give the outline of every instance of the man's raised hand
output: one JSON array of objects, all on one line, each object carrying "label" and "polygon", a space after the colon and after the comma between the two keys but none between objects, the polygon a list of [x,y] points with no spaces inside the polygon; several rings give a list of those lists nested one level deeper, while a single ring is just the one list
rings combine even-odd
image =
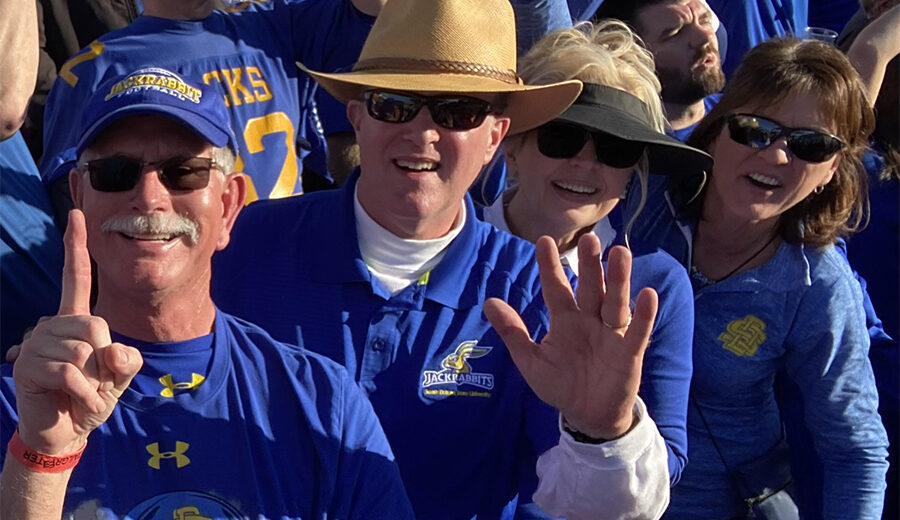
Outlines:
[{"label": "man's raised hand", "polygon": [[91,270],[87,246],[87,234],[84,216],[78,209],[69,213],[69,222],[65,237],[65,262],[63,272],[62,293],[58,315],[39,323],[22,345],[13,370],[19,419],[19,434],[25,444],[38,452],[50,455],[74,453],[82,447],[89,433],[108,418],[123,392],[142,365],[141,355],[136,349],[111,341],[108,324],[101,318],[90,315]]}]

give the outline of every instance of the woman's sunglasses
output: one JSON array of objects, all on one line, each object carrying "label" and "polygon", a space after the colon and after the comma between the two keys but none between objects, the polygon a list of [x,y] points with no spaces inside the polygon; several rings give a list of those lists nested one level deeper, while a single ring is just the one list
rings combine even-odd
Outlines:
[{"label": "woman's sunglasses", "polygon": [[87,170],[93,188],[98,191],[105,192],[118,192],[129,191],[136,186],[146,166],[153,166],[162,184],[170,190],[181,191],[203,189],[208,185],[210,172],[216,166],[215,159],[199,157],[189,158],[172,158],[161,161],[151,162],[143,162],[132,158],[120,156],[114,156],[89,161],[83,164],[82,168]]},{"label": "woman's sunglasses", "polygon": [[380,121],[391,123],[403,123],[411,121],[418,113],[423,106],[427,106],[435,124],[451,130],[469,130],[481,126],[487,115],[496,112],[490,103],[481,99],[463,96],[424,96],[412,94],[375,90],[366,91],[364,96],[368,112],[371,117]]},{"label": "woman's sunglasses", "polygon": [[557,122],[550,122],[537,128],[537,144],[539,152],[550,158],[559,159],[566,159],[574,157],[580,152],[589,139],[593,140],[597,160],[602,163],[614,168],[628,168],[634,166],[643,154],[646,147],[645,143],[623,139],[603,132],[589,130],[572,124]]},{"label": "woman's sunglasses", "polygon": [[838,137],[822,131],[812,129],[784,127],[775,122],[755,115],[745,114],[733,114],[728,117],[728,126],[730,138],[737,143],[754,148],[762,149],[769,146],[779,138],[785,137],[788,148],[793,156],[804,161],[815,163],[826,161],[842,150],[845,145]]}]

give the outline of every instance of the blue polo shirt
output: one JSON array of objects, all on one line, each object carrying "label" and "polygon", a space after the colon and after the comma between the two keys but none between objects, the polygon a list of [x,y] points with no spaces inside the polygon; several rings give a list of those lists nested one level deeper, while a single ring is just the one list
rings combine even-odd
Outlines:
[{"label": "blue polo shirt", "polygon": [[522,316],[533,338],[541,339],[550,324],[540,291],[534,246],[476,219],[471,201],[466,199],[468,217],[458,237],[450,244],[442,261],[417,282],[393,296],[371,275],[360,255],[353,206],[356,173],[343,189],[251,204],[238,218],[230,246],[213,259],[213,297],[227,311],[254,321],[282,341],[299,341],[346,366],[368,394],[393,449],[417,518],[511,518],[518,497],[520,511],[536,489],[535,458],[558,442],[557,411],[538,400],[519,374],[506,348],[481,311],[488,297],[503,298]]}]

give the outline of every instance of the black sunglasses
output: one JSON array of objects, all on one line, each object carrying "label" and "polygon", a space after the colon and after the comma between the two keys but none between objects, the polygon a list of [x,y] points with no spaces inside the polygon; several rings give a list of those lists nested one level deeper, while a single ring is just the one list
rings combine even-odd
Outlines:
[{"label": "black sunglasses", "polygon": [[95,190],[103,192],[116,192],[129,191],[135,187],[146,166],[151,166],[155,168],[159,179],[164,186],[170,190],[181,191],[204,189],[208,184],[211,170],[216,167],[215,159],[199,157],[189,158],[172,158],[161,161],[151,162],[143,162],[136,159],[122,156],[114,156],[88,161],[81,166],[89,172],[91,184]]},{"label": "black sunglasses", "polygon": [[598,161],[614,168],[628,168],[634,166],[643,154],[646,147],[645,143],[623,139],[603,132],[589,130],[572,124],[559,122],[551,122],[538,127],[537,141],[538,149],[545,156],[556,159],[566,159],[574,157],[580,152],[589,139],[593,140]]},{"label": "black sunglasses", "polygon": [[364,95],[369,115],[375,119],[390,123],[403,123],[413,120],[423,106],[427,106],[436,125],[453,130],[468,130],[479,127],[488,115],[495,111],[489,102],[481,99],[463,96],[424,96],[412,94],[375,90],[369,90]]},{"label": "black sunglasses", "polygon": [[728,117],[728,126],[730,138],[737,143],[754,148],[762,149],[769,146],[780,137],[785,137],[788,148],[793,156],[801,160],[814,163],[818,163],[828,160],[843,149],[845,144],[842,140],[835,136],[819,130],[803,128],[791,128],[782,126],[775,122],[755,115],[747,114],[733,114]]}]

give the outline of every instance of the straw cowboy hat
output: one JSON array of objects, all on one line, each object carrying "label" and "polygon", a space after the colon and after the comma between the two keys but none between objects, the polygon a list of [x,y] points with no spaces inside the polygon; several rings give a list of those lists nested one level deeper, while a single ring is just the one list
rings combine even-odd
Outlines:
[{"label": "straw cowboy hat", "polygon": [[361,99],[364,92],[373,88],[428,93],[490,94],[508,93],[503,114],[511,118],[510,133],[526,131],[551,120],[569,106],[581,92],[581,83],[576,80],[538,86],[525,86],[516,73],[516,39],[514,14],[509,0],[388,0],[376,20],[351,73],[324,73],[313,71],[298,63],[299,67],[315,79],[325,90],[344,103],[352,99]]}]

